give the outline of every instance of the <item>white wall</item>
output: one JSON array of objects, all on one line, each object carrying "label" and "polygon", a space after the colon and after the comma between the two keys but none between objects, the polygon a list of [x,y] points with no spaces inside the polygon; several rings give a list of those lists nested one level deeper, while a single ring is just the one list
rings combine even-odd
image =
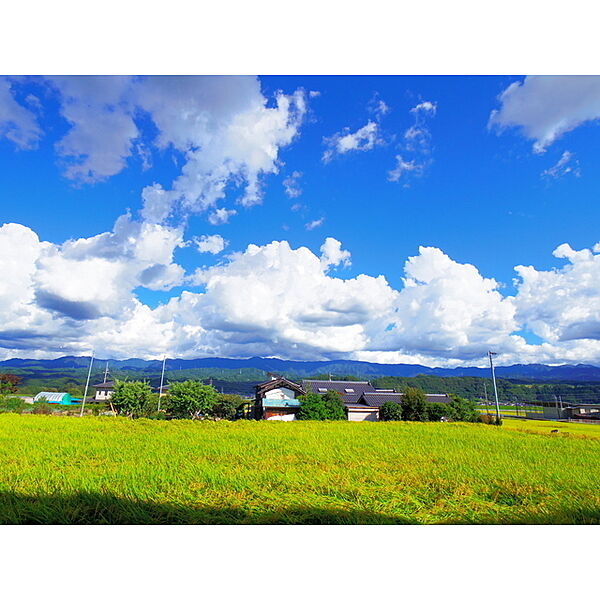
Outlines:
[{"label": "white wall", "polygon": [[295,392],[287,388],[276,388],[265,393],[265,398],[271,400],[292,400],[296,398]]},{"label": "white wall", "polygon": [[348,409],[348,421],[378,421],[378,411],[370,411],[356,410]]},{"label": "white wall", "polygon": [[296,414],[291,413],[293,414],[277,415],[271,416],[266,419],[267,420],[274,420],[291,421],[296,420]]}]

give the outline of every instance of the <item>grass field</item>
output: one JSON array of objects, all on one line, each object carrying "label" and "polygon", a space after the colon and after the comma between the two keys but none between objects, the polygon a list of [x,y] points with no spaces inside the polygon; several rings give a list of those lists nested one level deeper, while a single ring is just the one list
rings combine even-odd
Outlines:
[{"label": "grass field", "polygon": [[507,418],[503,422],[503,427],[507,429],[518,431],[533,433],[552,434],[552,431],[557,430],[559,435],[563,436],[585,438],[600,439],[600,422],[597,424],[589,424],[573,422],[561,422],[557,421],[514,419]]},{"label": "grass field", "polygon": [[0,414],[0,523],[384,523],[600,523],[600,440],[573,434],[530,433],[522,422],[500,427],[464,423],[234,422],[160,421]]}]

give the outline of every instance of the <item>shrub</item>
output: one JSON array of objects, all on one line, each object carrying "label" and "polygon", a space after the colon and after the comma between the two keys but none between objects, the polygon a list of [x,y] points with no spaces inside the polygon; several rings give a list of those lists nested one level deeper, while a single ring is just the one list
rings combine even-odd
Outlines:
[{"label": "shrub", "polygon": [[17,388],[22,382],[23,378],[17,375],[6,373],[2,373],[0,376],[0,394],[11,394],[17,392]]},{"label": "shrub", "polygon": [[501,426],[502,424],[502,420],[500,419],[495,415],[485,413],[481,413],[479,418],[481,422],[485,424],[496,425]]},{"label": "shrub", "polygon": [[218,418],[232,420],[236,418],[238,411],[238,409],[243,402],[241,396],[234,394],[219,394],[215,403],[211,408],[210,412],[211,416]]},{"label": "shrub", "polygon": [[401,404],[394,402],[389,401],[384,403],[381,407],[379,412],[380,420],[385,421],[397,421],[402,420],[402,408]]},{"label": "shrub", "polygon": [[427,412],[429,421],[441,421],[441,419],[448,416],[448,411],[447,406],[441,403],[427,402],[426,407]]},{"label": "shrub", "polygon": [[455,421],[480,422],[480,414],[475,401],[465,399],[455,395],[451,395],[452,401],[447,405],[448,409],[448,416]]},{"label": "shrub", "polygon": [[408,387],[403,393],[402,408],[402,416],[403,420],[414,421],[428,421],[428,414],[426,398],[426,394],[420,389],[412,387]]},{"label": "shrub", "polygon": [[124,381],[116,380],[114,390],[111,400],[113,406],[119,414],[133,418],[142,416],[148,411],[153,410],[154,396],[148,383],[140,381]]},{"label": "shrub", "polygon": [[0,396],[0,412],[21,413],[25,407],[25,402],[21,398],[13,396]]},{"label": "shrub", "polygon": [[52,414],[52,405],[45,401],[40,401],[36,402],[35,401],[32,411],[33,414],[43,414],[45,415]]},{"label": "shrub", "polygon": [[347,420],[344,404],[339,393],[330,390],[326,394],[322,395],[310,393],[300,397],[301,406],[296,417],[301,420]]},{"label": "shrub", "polygon": [[199,381],[189,380],[187,381],[171,383],[166,399],[166,413],[171,416],[177,418],[188,418],[195,419],[204,416],[209,416],[218,399],[218,391],[212,386],[203,384]]}]

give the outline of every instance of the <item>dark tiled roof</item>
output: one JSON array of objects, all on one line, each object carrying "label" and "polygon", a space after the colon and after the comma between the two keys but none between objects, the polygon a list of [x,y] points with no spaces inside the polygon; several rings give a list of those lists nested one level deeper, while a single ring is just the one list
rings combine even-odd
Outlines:
[{"label": "dark tiled roof", "polygon": [[105,383],[96,384],[92,387],[94,387],[97,389],[108,389],[112,390],[114,387],[114,382],[112,381],[108,381]]},{"label": "dark tiled roof", "polygon": [[399,393],[389,392],[365,392],[360,399],[362,403],[372,407],[381,407],[384,403],[389,402],[401,403],[403,395]]},{"label": "dark tiled roof", "polygon": [[255,386],[256,391],[257,395],[261,396],[265,393],[272,389],[283,387],[290,389],[300,395],[304,394],[304,391],[301,386],[294,382],[288,380],[282,377],[278,377],[277,379],[273,379],[259,384]]},{"label": "dark tiled roof", "polygon": [[359,382],[355,381],[337,381],[315,380],[302,380],[302,386],[307,393],[315,393],[322,394],[332,390],[340,393],[345,404],[357,404],[360,398],[364,392],[374,392],[375,388],[368,382],[364,381]]},{"label": "dark tiled roof", "polygon": [[[404,395],[400,393],[390,392],[376,391],[374,392],[366,392],[361,396],[360,401],[368,406],[381,407],[386,402],[392,402],[401,403]],[[448,395],[444,394],[426,394],[426,401],[436,403],[447,403],[451,401]]]}]

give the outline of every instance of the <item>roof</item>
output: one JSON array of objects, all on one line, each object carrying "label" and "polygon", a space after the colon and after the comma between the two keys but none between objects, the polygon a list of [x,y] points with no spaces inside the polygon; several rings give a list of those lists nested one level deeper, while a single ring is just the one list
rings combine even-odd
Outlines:
[{"label": "roof", "polygon": [[302,380],[302,386],[307,393],[316,393],[323,394],[329,391],[336,391],[340,393],[345,404],[358,404],[359,400],[364,392],[375,392],[375,388],[367,381],[338,381],[316,380]]},{"label": "roof", "polygon": [[39,392],[34,398],[34,402],[45,401],[49,403],[66,404],[71,404],[72,398],[69,393],[49,392]]},{"label": "roof", "polygon": [[449,403],[453,400],[447,395],[449,394],[426,394],[426,401],[428,402],[439,403]]},{"label": "roof", "polygon": [[261,396],[272,389],[276,389],[281,387],[285,387],[295,392],[300,395],[304,395],[304,389],[298,384],[287,379],[283,377],[279,377],[259,384],[255,386],[257,396]]},{"label": "roof", "polygon": [[94,387],[97,389],[114,389],[115,382],[113,381],[108,381],[106,382],[101,383],[97,384],[94,384],[93,388]]},{"label": "roof", "polygon": [[381,392],[377,391],[375,392],[365,392],[361,397],[361,401],[362,403],[372,407],[381,407],[384,403],[389,402],[402,403],[403,394],[392,392]]}]

